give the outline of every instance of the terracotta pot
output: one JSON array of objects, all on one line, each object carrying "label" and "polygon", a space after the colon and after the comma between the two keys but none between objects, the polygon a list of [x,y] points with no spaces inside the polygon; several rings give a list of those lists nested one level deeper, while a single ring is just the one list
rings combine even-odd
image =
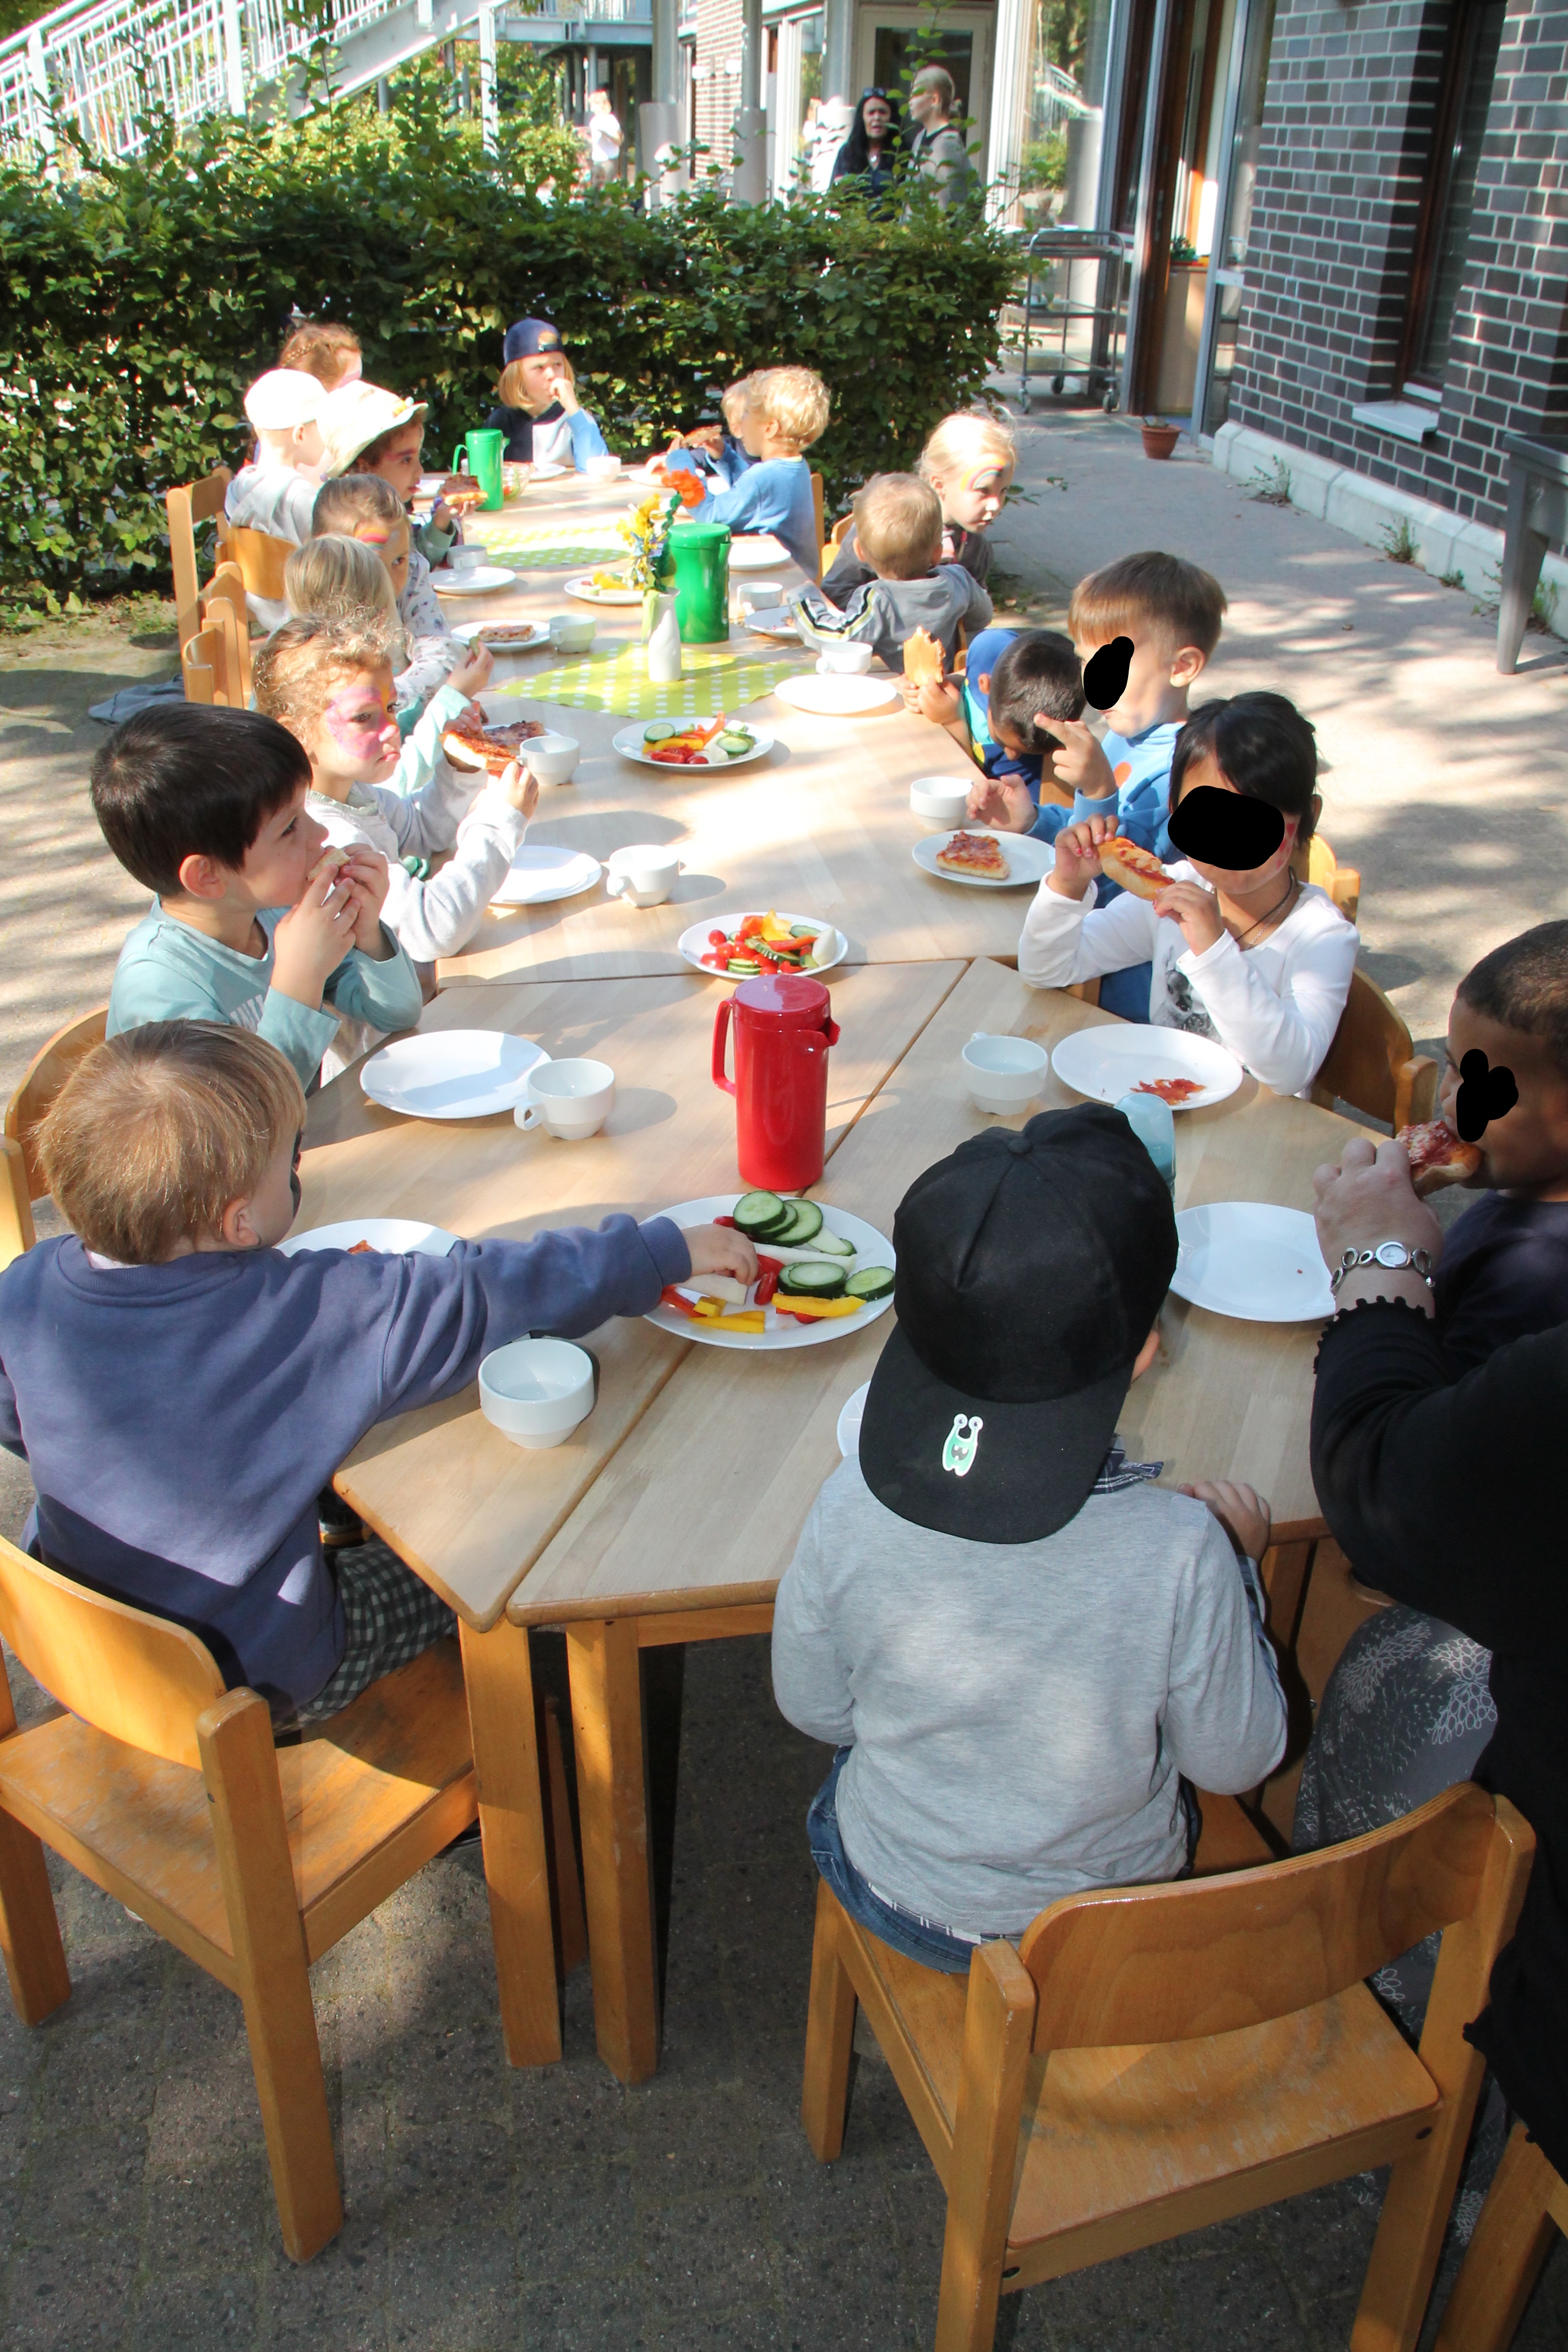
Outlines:
[{"label": "terracotta pot", "polygon": [[1144,454],[1148,458],[1170,459],[1180,435],[1180,428],[1162,420],[1144,420],[1140,426]]}]

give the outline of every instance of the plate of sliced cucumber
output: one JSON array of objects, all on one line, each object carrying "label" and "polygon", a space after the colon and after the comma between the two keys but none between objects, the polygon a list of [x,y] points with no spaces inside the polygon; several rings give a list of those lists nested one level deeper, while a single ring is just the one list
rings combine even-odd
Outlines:
[{"label": "plate of sliced cucumber", "polygon": [[614,748],[624,756],[645,764],[678,772],[684,767],[724,769],[763,758],[773,749],[775,738],[771,732],[744,722],[721,717],[712,721],[655,720],[619,730],[612,739]]},{"label": "plate of sliced cucumber", "polygon": [[882,1316],[892,1304],[896,1265],[891,1243],[873,1227],[847,1211],[800,1197],[755,1191],[686,1201],[662,1212],[683,1228],[727,1218],[753,1240],[763,1265],[763,1281],[748,1288],[730,1277],[697,1276],[669,1287],[648,1319],[679,1336],[729,1349],[773,1350],[815,1345],[851,1335]]}]

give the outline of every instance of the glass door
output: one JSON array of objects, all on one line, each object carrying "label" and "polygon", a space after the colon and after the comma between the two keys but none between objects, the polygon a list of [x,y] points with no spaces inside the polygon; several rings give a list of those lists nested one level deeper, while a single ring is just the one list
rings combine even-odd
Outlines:
[{"label": "glass door", "polygon": [[897,98],[901,114],[907,114],[905,94],[915,71],[927,63],[942,63],[952,76],[956,89],[955,117],[967,120],[967,140],[981,142],[973,159],[983,180],[988,176],[987,164],[994,9],[943,8],[939,29],[933,29],[931,9],[912,5],[861,5],[857,12],[855,56],[858,68],[849,102],[855,103],[862,88],[880,87]]},{"label": "glass door", "polygon": [[1211,439],[1227,418],[1237,344],[1247,287],[1246,270],[1276,0],[1250,0],[1237,18],[1231,41],[1221,167],[1213,226],[1211,268],[1198,361],[1193,429]]}]

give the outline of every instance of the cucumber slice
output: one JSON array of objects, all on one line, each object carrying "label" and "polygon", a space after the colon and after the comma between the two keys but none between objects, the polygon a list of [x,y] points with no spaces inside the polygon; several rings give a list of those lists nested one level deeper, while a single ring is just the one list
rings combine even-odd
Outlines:
[{"label": "cucumber slice", "polygon": [[741,1197],[731,1213],[737,1229],[753,1237],[771,1231],[775,1238],[783,1238],[782,1226],[789,1220],[788,1205],[775,1194],[765,1191],[752,1191]]},{"label": "cucumber slice", "polygon": [[[879,1300],[891,1294],[895,1286],[895,1276],[893,1270],[884,1266],[868,1266],[858,1270],[849,1276],[845,1285],[845,1295],[859,1298],[868,1303]],[[784,1285],[781,1276],[781,1288]]]},{"label": "cucumber slice", "polygon": [[791,1227],[787,1234],[782,1232],[775,1237],[795,1246],[814,1241],[823,1227],[823,1213],[814,1202],[801,1198],[787,1202],[792,1217]]},{"label": "cucumber slice", "polygon": [[834,1232],[825,1224],[813,1238],[812,1246],[822,1254],[852,1259],[856,1254],[855,1244],[844,1236]]},{"label": "cucumber slice", "polygon": [[675,726],[662,722],[653,722],[645,727],[642,739],[645,744],[651,746],[673,739],[679,730]]},{"label": "cucumber slice", "polygon": [[745,977],[759,976],[762,971],[761,963],[752,959],[731,957],[728,965],[728,971],[731,976]]},{"label": "cucumber slice", "polygon": [[787,1265],[779,1278],[778,1290],[782,1293],[821,1298],[836,1297],[846,1294],[847,1285],[843,1266],[819,1261]]},{"label": "cucumber slice", "polygon": [[821,935],[816,926],[796,924],[791,927],[791,937],[796,940],[810,941],[817,940]]},{"label": "cucumber slice", "polygon": [[754,738],[724,732],[717,740],[718,748],[732,758],[742,755],[754,749]]}]

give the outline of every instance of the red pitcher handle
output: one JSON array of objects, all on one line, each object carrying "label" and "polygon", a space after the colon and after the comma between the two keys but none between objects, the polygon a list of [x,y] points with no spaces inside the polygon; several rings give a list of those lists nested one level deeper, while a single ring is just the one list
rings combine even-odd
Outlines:
[{"label": "red pitcher handle", "polygon": [[729,1026],[733,1003],[733,995],[724,995],[717,1007],[712,1039],[711,1074],[714,1084],[732,1096],[737,1092],[735,1085],[725,1074],[725,1055]]}]

